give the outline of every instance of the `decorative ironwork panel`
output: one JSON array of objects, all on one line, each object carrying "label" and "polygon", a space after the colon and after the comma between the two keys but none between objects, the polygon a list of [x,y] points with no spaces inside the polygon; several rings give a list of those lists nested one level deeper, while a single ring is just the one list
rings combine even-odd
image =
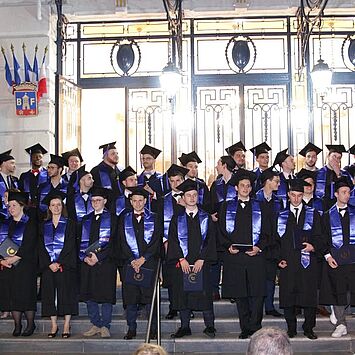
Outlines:
[{"label": "decorative ironwork panel", "polygon": [[[339,86],[333,85],[326,96],[315,95],[316,100],[315,104],[313,121],[314,123],[314,143],[318,146],[324,149],[322,162],[324,163],[325,161],[327,151],[325,145],[328,144],[343,144],[347,149],[354,143],[354,139],[352,133],[355,132],[355,122],[353,118],[355,114],[354,100],[355,98],[354,89],[355,91],[355,85]],[[348,163],[344,161],[342,162],[345,166]]]},{"label": "decorative ironwork panel", "polygon": [[[288,147],[288,128],[287,91],[286,86],[264,86],[250,87],[246,86],[244,89],[245,113],[245,145],[248,149],[257,145],[265,141],[273,148],[270,155],[270,162],[277,152]],[[252,168],[254,163],[250,151],[246,155],[250,157],[247,161],[247,168]]]},{"label": "decorative ironwork panel", "polygon": [[128,132],[128,160],[130,165],[139,172],[141,168],[140,156],[139,152],[146,143],[163,151],[157,159],[156,166],[157,171],[165,171],[171,165],[172,137],[171,115],[166,104],[166,97],[162,91],[158,89],[131,89],[129,92]]},{"label": "decorative ironwork panel", "polygon": [[197,88],[197,118],[196,123],[197,151],[203,162],[199,167],[199,176],[208,182],[213,177],[215,177],[215,167],[216,163],[221,156],[226,154],[225,148],[240,140],[240,133],[239,129],[240,125],[239,114],[239,87],[205,87],[203,88]]}]

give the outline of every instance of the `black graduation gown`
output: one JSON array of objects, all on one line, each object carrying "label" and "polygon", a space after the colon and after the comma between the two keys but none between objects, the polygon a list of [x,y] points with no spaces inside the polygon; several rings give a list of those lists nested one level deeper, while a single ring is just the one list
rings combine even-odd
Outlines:
[{"label": "black graduation gown", "polygon": [[297,228],[302,229],[305,221],[305,207],[302,207],[297,226],[295,217],[293,213],[289,212],[285,233],[280,239],[278,236],[279,250],[279,261],[284,260],[287,262],[287,267],[280,270],[280,285],[279,289],[280,297],[280,307],[289,307],[293,306],[310,307],[316,307],[318,303],[317,301],[318,277],[318,268],[317,253],[321,253],[324,249],[324,240],[322,237],[321,220],[318,212],[314,210],[313,215],[313,223],[309,238],[309,243],[313,245],[315,252],[310,252],[310,265],[305,269],[301,263],[301,250],[294,249],[294,230]]},{"label": "black graduation gown", "polygon": [[169,262],[174,266],[171,270],[171,276],[174,281],[172,285],[172,309],[177,310],[182,310],[187,309],[199,311],[209,310],[213,308],[212,291],[210,279],[210,264],[217,260],[214,225],[210,216],[208,222],[208,231],[203,244],[202,239],[201,230],[198,213],[194,218],[187,217],[188,249],[188,253],[185,258],[191,266],[199,259],[204,260],[202,271],[203,273],[203,292],[190,292],[184,291],[183,282],[183,273],[178,262],[180,258],[185,257],[179,243],[178,236],[177,215],[174,215],[171,221],[169,231],[168,253],[167,257]]},{"label": "black graduation gown", "polygon": [[[210,200],[210,192],[208,187],[204,180],[197,178],[196,177],[196,181],[198,184],[198,193],[199,199],[198,203],[199,207],[205,211],[209,212],[210,210],[211,203]],[[202,201],[200,198],[201,191],[203,191],[203,196]]]},{"label": "black graduation gown", "polygon": [[[347,292],[350,291],[350,303],[353,307],[355,304],[355,264],[343,265],[336,267],[338,268],[333,269],[326,263],[324,264],[320,292],[320,304],[331,305],[340,305],[344,306],[348,304],[347,296]],[[326,239],[326,247],[324,251],[324,255],[331,253],[332,243],[329,210],[323,216],[324,235]],[[349,214],[347,211],[342,219],[340,216],[342,226],[343,240],[344,245],[348,245],[350,236],[350,221]]]},{"label": "black graduation gown", "polygon": [[162,197],[164,194],[163,177],[167,177],[157,172],[155,172],[148,178],[143,172],[137,177],[138,183],[138,185],[142,185],[143,186],[147,185],[151,187],[152,189],[156,194],[158,198]]},{"label": "black graduation gown", "polygon": [[[68,219],[66,225],[63,249],[61,251],[57,261],[62,267],[61,271],[52,272],[49,267],[51,263],[50,257],[45,246],[44,231],[43,225],[40,232],[39,253],[39,266],[42,273],[41,284],[42,316],[53,316],[78,315],[77,284],[77,260],[75,231],[75,223]],[[57,307],[55,304],[56,295],[57,293]],[[52,224],[54,235],[55,229]]]},{"label": "black graduation gown", "polygon": [[272,231],[270,219],[265,216],[261,208],[261,231],[258,243],[256,244],[262,252],[252,257],[242,252],[235,254],[229,253],[228,249],[233,243],[252,244],[252,205],[251,200],[243,209],[238,202],[234,231],[230,235],[226,230],[226,210],[227,202],[222,205],[220,213],[219,224],[219,237],[220,243],[224,248],[222,294],[222,298],[238,298],[251,296],[256,297],[262,297],[266,295],[266,274],[265,257],[263,251],[268,245]]},{"label": "black graduation gown", "polygon": [[[116,248],[117,244],[117,217],[111,214],[111,234],[109,244],[96,256],[99,258],[99,262],[93,266],[90,266],[83,261],[80,262],[80,300],[85,301],[93,301],[99,303],[116,303],[116,292],[117,262],[116,258],[117,252]],[[87,219],[92,219],[89,240],[89,246],[99,239],[100,217],[97,221],[93,212],[83,218],[83,222]],[[110,212],[104,211],[105,214]],[[81,231],[80,233],[80,240],[81,238]]]},{"label": "black graduation gown", "polygon": [[[19,188],[20,190],[25,192],[29,192],[30,200],[32,205],[34,206],[38,206],[38,198],[39,178],[39,173],[35,176],[30,169],[20,175],[19,182]],[[25,184],[25,180],[29,180],[29,190],[25,188],[26,182]],[[41,170],[46,172],[46,169]],[[47,178],[48,180],[48,175]]]},{"label": "black graduation gown", "polygon": [[[124,261],[122,276],[122,290],[124,305],[135,304],[150,304],[152,299],[154,284],[150,288],[142,287],[126,283],[126,272],[130,264],[135,258],[127,242],[124,227],[124,215],[121,215],[119,221],[119,245],[121,252],[121,256]],[[140,257],[144,256],[146,260],[142,267],[153,271],[152,283],[153,283],[155,276],[159,258],[162,238],[162,233],[161,222],[158,215],[155,215],[154,228],[151,241],[148,245],[144,239],[144,222],[142,217],[139,223],[132,212],[132,220]]]},{"label": "black graduation gown", "polygon": [[[38,241],[38,234],[37,222],[33,219],[30,218],[27,222],[24,230],[22,242],[17,254],[21,259],[19,263],[11,268],[3,268],[0,272],[1,287],[0,296],[0,309],[3,311],[25,311],[36,310],[37,294],[37,265],[38,255],[37,251]],[[10,221],[8,237],[12,238],[15,228],[16,223],[11,218]]]}]

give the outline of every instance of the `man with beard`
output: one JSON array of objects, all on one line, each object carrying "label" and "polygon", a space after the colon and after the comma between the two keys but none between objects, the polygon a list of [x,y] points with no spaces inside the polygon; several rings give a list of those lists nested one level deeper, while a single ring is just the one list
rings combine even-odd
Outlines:
[{"label": "man with beard", "polygon": [[19,187],[21,191],[28,192],[31,205],[36,206],[38,205],[37,196],[38,198],[38,187],[42,184],[48,180],[48,176],[47,171],[43,166],[43,157],[48,151],[39,143],[34,145],[25,149],[25,150],[30,156],[31,169],[21,174],[19,180]]},{"label": "man with beard", "polygon": [[130,165],[120,172],[119,177],[119,181],[122,185],[121,188],[122,192],[116,197],[115,208],[115,212],[117,216],[118,216],[127,209],[131,209],[131,205],[129,197],[131,193],[130,188],[137,186],[137,177],[136,172]]},{"label": "man with beard", "polygon": [[299,154],[305,158],[304,163],[304,169],[311,171],[317,171],[318,169],[316,166],[318,154],[323,150],[312,143],[308,143],[304,148],[300,150]]},{"label": "man with beard", "polygon": [[246,149],[244,145],[240,140],[239,142],[238,142],[227,148],[225,150],[229,156],[230,155],[233,158],[236,163],[236,169],[245,167],[245,155]]},{"label": "man with beard", "polygon": [[13,189],[18,189],[18,178],[13,175],[16,169],[15,158],[11,154],[11,149],[7,151],[0,154],[0,195],[4,204],[4,194],[6,190]]}]

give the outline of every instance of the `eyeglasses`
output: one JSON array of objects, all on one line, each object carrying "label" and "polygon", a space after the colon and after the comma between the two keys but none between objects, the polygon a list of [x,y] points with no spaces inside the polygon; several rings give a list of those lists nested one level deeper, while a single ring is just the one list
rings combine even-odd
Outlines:
[{"label": "eyeglasses", "polygon": [[92,203],[100,202],[104,201],[104,198],[100,198],[96,199],[92,199],[92,201],[91,199]]}]

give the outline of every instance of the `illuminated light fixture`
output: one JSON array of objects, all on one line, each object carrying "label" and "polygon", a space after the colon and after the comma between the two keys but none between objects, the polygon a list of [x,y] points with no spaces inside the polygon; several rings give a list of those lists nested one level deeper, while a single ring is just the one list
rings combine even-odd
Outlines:
[{"label": "illuminated light fixture", "polygon": [[160,76],[160,85],[162,89],[166,92],[167,96],[169,99],[174,97],[179,90],[181,86],[181,79],[182,81],[181,73],[180,71],[172,61],[169,61],[167,65],[164,67]]},{"label": "illuminated light fixture", "polygon": [[312,84],[314,89],[319,92],[323,92],[323,93],[331,86],[332,76],[332,72],[327,63],[322,59],[321,54],[321,39],[320,35],[321,25],[321,21],[319,21],[319,58],[317,62],[317,64],[315,64],[311,73]]}]

